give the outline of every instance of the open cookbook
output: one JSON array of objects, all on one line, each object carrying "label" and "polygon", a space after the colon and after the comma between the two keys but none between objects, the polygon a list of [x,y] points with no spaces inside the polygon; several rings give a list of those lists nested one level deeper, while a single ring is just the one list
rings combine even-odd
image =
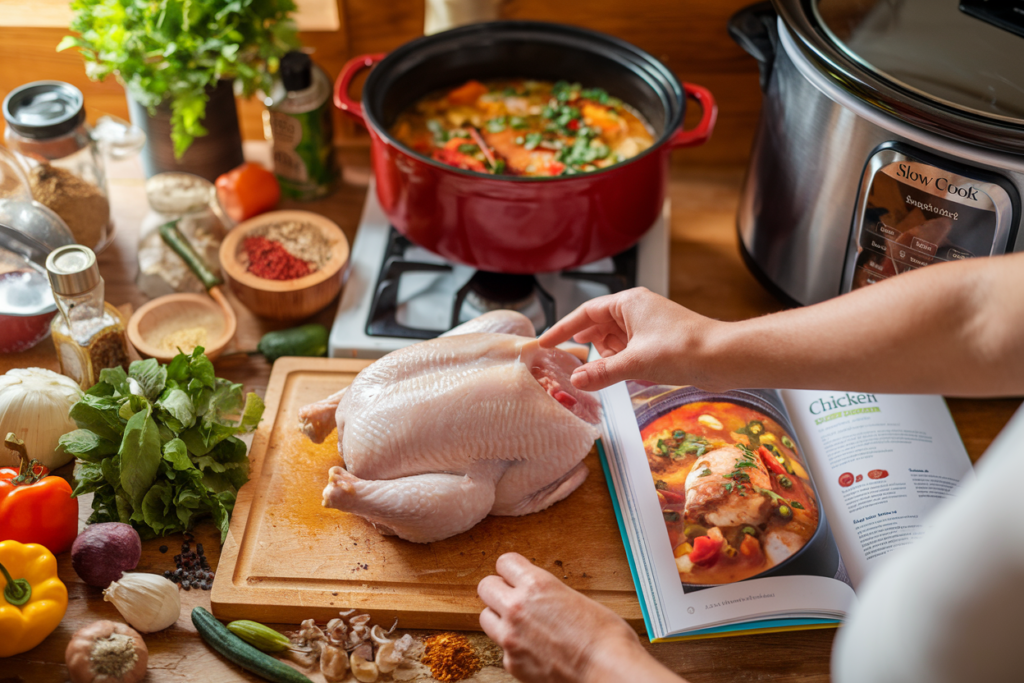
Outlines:
[{"label": "open cookbook", "polygon": [[837,392],[745,390],[714,394],[691,387],[675,387],[628,381],[600,392],[603,406],[601,456],[651,641],[726,635],[741,632],[819,628],[839,623],[856,600],[856,589],[886,556],[920,536],[928,526],[929,512],[945,498],[955,496],[960,483],[972,475],[972,466],[942,397]]}]

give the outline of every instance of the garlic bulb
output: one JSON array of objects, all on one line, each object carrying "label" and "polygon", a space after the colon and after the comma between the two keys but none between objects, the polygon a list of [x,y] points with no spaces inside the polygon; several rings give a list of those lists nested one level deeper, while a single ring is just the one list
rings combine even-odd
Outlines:
[{"label": "garlic bulb", "polygon": [[[52,471],[73,459],[58,444],[59,437],[78,428],[69,415],[70,408],[82,395],[79,385],[69,378],[49,370],[38,368],[12,369],[0,377],[0,435],[12,432],[25,442],[27,453]],[[0,466],[19,466],[18,454],[0,447]]]},{"label": "garlic bulb", "polygon": [[113,603],[118,611],[131,626],[143,633],[151,633],[162,630],[174,624],[179,619],[181,608],[178,587],[172,582],[161,576],[145,573],[125,573],[120,580],[113,582],[104,591],[104,600]]}]

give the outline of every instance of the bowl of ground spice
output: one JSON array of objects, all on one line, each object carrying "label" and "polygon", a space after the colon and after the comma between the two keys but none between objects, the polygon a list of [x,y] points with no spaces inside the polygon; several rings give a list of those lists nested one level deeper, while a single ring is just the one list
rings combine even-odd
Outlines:
[{"label": "bowl of ground spice", "polygon": [[220,248],[220,259],[226,281],[239,300],[254,313],[260,316],[282,320],[293,320],[307,317],[323,309],[336,297],[342,286],[349,257],[349,246],[345,235],[336,224],[320,215],[304,211],[274,211],[257,216],[240,224],[227,234]]}]

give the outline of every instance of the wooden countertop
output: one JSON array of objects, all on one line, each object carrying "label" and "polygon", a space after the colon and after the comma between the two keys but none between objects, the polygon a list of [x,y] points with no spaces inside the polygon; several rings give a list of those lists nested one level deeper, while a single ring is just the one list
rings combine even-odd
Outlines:
[{"label": "wooden countertop", "polygon": [[[673,169],[670,189],[672,203],[671,298],[697,311],[721,319],[738,320],[779,310],[781,306],[751,277],[739,257],[734,220],[743,169]],[[645,646],[656,658],[694,683],[728,682],[744,680],[800,682],[827,681],[833,629],[723,638]],[[100,590],[84,585],[72,569],[68,552],[59,557],[59,576],[69,588],[69,609],[58,630],[33,650],[6,660],[0,672],[0,683],[58,683],[68,680],[63,654],[72,632],[96,619],[121,620],[112,605],[103,601]],[[209,591],[182,592],[182,616],[174,627],[145,637],[150,654],[148,682],[201,681],[212,683],[259,680],[222,659],[200,641],[188,618],[193,605],[209,606]],[[112,202],[117,230],[115,242],[98,258],[111,304],[139,306],[147,300],[135,287],[137,230],[146,209],[141,170],[136,162],[123,162],[110,168]],[[334,196],[314,203],[282,205],[319,212],[338,223],[351,241],[355,234],[369,178],[366,148],[341,149],[346,181]],[[976,461],[1020,404],[1019,400],[952,400],[948,402],[971,459]],[[216,361],[218,375],[243,383],[246,390],[265,392],[271,368],[261,356],[235,356]],[[180,552],[181,535],[145,542],[138,570],[158,573],[174,568],[173,555]],[[237,349],[252,349],[264,331],[289,326],[257,319],[234,299],[238,320]],[[46,339],[31,351],[0,357],[0,373],[15,367],[58,367],[51,342]],[[220,544],[211,523],[205,522],[196,527],[196,540],[203,543],[213,566],[217,565]],[[261,161],[268,155],[264,144],[247,143],[246,156]],[[511,675],[488,668],[475,680],[512,681]],[[334,316],[334,304],[313,319],[328,325]],[[89,517],[89,501],[81,501],[81,520]]]}]

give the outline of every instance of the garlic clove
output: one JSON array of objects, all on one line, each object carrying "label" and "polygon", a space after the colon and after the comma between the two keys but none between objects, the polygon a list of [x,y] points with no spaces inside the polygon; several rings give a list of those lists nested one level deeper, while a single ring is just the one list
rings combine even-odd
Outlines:
[{"label": "garlic clove", "polygon": [[323,649],[320,660],[320,669],[327,683],[337,683],[344,680],[347,675],[349,664],[349,659],[347,654],[343,648],[332,645],[328,645]]},{"label": "garlic clove", "polygon": [[152,633],[169,627],[178,621],[181,610],[180,598],[178,588],[175,584],[161,576],[144,573],[125,573],[119,580],[111,583],[103,592],[104,600],[112,603],[125,620],[134,628],[143,633]]},{"label": "garlic clove", "polygon": [[350,664],[351,669],[356,679],[361,683],[373,683],[378,680],[379,671],[377,666],[373,659],[373,653],[372,646],[366,642],[358,647],[351,653]]}]

